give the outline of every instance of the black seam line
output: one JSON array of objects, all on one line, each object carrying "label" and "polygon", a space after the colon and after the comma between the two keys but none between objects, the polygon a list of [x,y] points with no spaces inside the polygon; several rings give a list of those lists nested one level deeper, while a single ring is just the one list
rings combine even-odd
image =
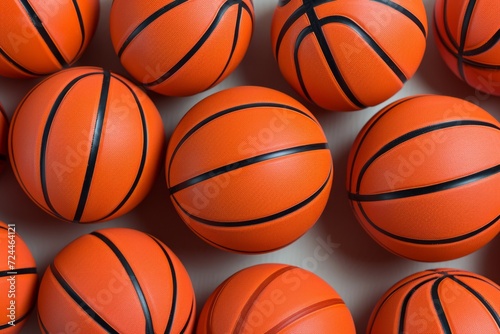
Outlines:
[{"label": "black seam line", "polygon": [[499,291],[500,291],[500,287],[493,282],[489,281],[485,278],[483,278],[474,274],[469,274],[466,272],[461,271],[457,269],[458,270],[451,270],[448,274],[456,278],[461,277],[469,278],[480,281]]},{"label": "black seam line", "polygon": [[354,21],[352,19],[342,16],[329,16],[331,17],[326,17],[320,20],[321,26],[331,23],[339,23],[343,24],[347,26],[356,32],[375,52],[384,62],[392,71],[398,78],[404,84],[408,79],[399,67],[390,57],[378,44],[369,34]]},{"label": "black seam line", "polygon": [[362,180],[367,170],[375,160],[377,160],[379,157],[405,142],[417,137],[431,132],[459,126],[477,126],[488,127],[500,130],[498,126],[488,122],[473,120],[458,120],[454,121],[450,121],[431,125],[411,131],[391,141],[385,145],[367,161],[360,171],[356,187],[356,193],[351,196],[364,196],[359,194]]},{"label": "black seam line", "polygon": [[37,309],[36,313],[38,322],[41,330],[43,334],[48,333],[48,331],[42,320],[40,316],[39,310]]},{"label": "black seam line", "polygon": [[209,309],[207,313],[207,320],[204,327],[205,331],[202,333],[209,334],[214,334],[213,326],[214,314],[215,309],[218,301],[221,296],[221,292],[225,290],[226,286],[232,281],[234,280],[235,276],[233,275],[224,280],[213,292],[214,296],[213,300],[209,307],[206,307]]},{"label": "black seam line", "polygon": [[291,155],[310,151],[321,150],[328,150],[328,146],[327,143],[320,143],[314,144],[305,145],[289,148],[267,153],[242,160],[217,168],[186,180],[174,186],[169,188],[170,194],[172,195],[180,191],[196,184],[225,173],[254,164]]},{"label": "black seam line", "polygon": [[340,298],[331,298],[319,301],[304,307],[298,310],[293,313],[288,315],[278,323],[264,333],[267,334],[278,333],[286,330],[287,327],[291,326],[295,323],[299,322],[308,316],[317,312],[339,305],[345,305],[345,302]]},{"label": "black seam line", "polygon": [[[302,5],[290,15],[283,25],[277,38],[275,49],[275,58],[278,59],[279,51],[284,37],[289,30],[293,25],[301,16],[305,14],[308,8],[306,5]],[[315,0],[315,7],[325,3],[331,2],[334,0]],[[292,0],[280,0],[277,7],[282,7],[289,3]]]},{"label": "black seam line", "polygon": [[419,29],[422,33],[424,37],[427,37],[426,27],[424,25],[416,16],[404,7],[390,0],[371,0],[371,1],[383,4],[392,8],[399,12],[411,20]]},{"label": "black seam line", "polygon": [[368,202],[389,200],[393,200],[429,194],[459,187],[482,180],[500,173],[500,164],[495,166],[494,166],[476,173],[472,174],[448,181],[432,185],[405,189],[397,191],[374,194],[355,194],[349,193],[349,198],[354,201],[361,202]]},{"label": "black seam line", "polygon": [[57,97],[49,113],[47,118],[42,136],[41,146],[40,151],[40,180],[42,191],[46,205],[53,214],[62,219],[67,220],[67,219],[61,216],[55,209],[50,200],[47,184],[46,175],[47,166],[46,165],[46,154],[49,137],[54,120],[59,108],[69,91],[81,80],[89,76],[98,75],[102,74],[102,72],[92,72],[81,75],[75,78],[65,86],[61,92]]},{"label": "black seam line", "polygon": [[97,158],[104,126],[104,120],[107,107],[108,98],[110,86],[111,76],[109,71],[103,71],[103,79],[100,98],[96,117],[88,162],[83,184],[78,204],[73,221],[78,223],[82,218],[88,198],[96,165]]},{"label": "black seam line", "polygon": [[[471,60],[472,59],[463,58],[462,61],[464,65],[467,65],[473,67],[482,69],[495,70],[500,70],[500,65],[488,64],[483,63]],[[441,43],[444,48],[454,57],[458,60],[459,55],[458,55],[457,51],[450,48],[439,30],[437,26],[436,18],[434,15],[434,30],[436,34],[437,37]],[[464,56],[466,53],[468,52],[464,52]]]},{"label": "black seam line", "polygon": [[287,105],[275,103],[267,102],[262,102],[260,103],[253,103],[237,106],[227,109],[223,110],[212,115],[206,118],[198,123],[187,132],[181,139],[175,148],[169,161],[167,181],[168,185],[170,185],[170,169],[177,152],[185,141],[197,131],[204,126],[218,118],[234,112],[241,111],[246,109],[259,108],[275,108],[288,110],[296,112],[310,119],[318,124],[313,118],[301,110]]},{"label": "black seam line", "polygon": [[[269,285],[279,277],[289,271],[297,268],[293,266],[285,266],[275,271],[269,275],[256,287],[251,295],[241,309],[239,314],[238,319],[231,334],[237,334],[241,333],[245,323],[247,322],[247,319],[251,312],[253,305],[258,298]],[[225,284],[224,288],[228,286]],[[218,293],[222,293],[222,289],[221,291]]]},{"label": "black seam line", "polygon": [[354,167],[361,147],[362,147],[364,142],[370,131],[387,113],[393,110],[400,105],[406,102],[415,99],[423,97],[421,96],[412,96],[414,97],[409,97],[395,102],[391,104],[386,107],[379,113],[375,115],[376,119],[373,120],[371,124],[364,132],[363,136],[360,141],[356,149],[355,153],[353,157],[351,168],[349,179],[349,184],[348,189],[350,190],[352,188]]},{"label": "black seam line", "polygon": [[0,55],[4,57],[6,61],[20,71],[32,76],[40,76],[43,74],[33,72],[24,67],[15,61],[0,47]]},{"label": "black seam line", "polygon": [[[500,63],[499,65],[489,64],[482,63],[468,59],[463,58],[462,61],[463,65],[465,65],[481,69],[494,70],[500,70]],[[453,56],[457,57],[457,54],[453,54]]]},{"label": "black seam line", "polygon": [[0,271],[0,277],[13,276],[22,275],[35,274],[38,272],[37,271],[36,267],[29,267],[27,268],[21,268],[17,269]]},{"label": "black seam line", "polygon": [[[221,249],[229,251],[236,253],[245,254],[259,254],[271,252],[278,250],[294,242],[295,240],[292,241],[282,246],[276,247],[278,248],[267,249],[259,251],[245,251],[228,247],[215,242],[205,237],[193,228],[189,226],[188,226],[193,233],[208,244],[212,245]],[[174,196],[172,196],[172,198],[175,203],[180,209],[184,214],[188,215],[187,211],[184,210]]]},{"label": "black seam line", "polygon": [[458,50],[458,65],[459,73],[462,79],[466,81],[466,77],[464,69],[464,60],[463,55],[465,47],[468,32],[472,15],[476,2],[476,0],[469,0],[466,11],[464,15],[464,19],[462,25],[460,38],[460,42]]},{"label": "black seam line", "polygon": [[[22,179],[18,178],[18,182],[21,187],[29,198],[41,208],[41,209],[49,214],[57,215],[60,219],[66,220],[63,217],[46,207],[35,198],[30,192],[25,184]],[[16,162],[16,158],[14,154],[14,138],[12,133],[9,133],[8,141],[9,151],[12,155],[11,160],[11,166],[15,174],[20,175],[20,173]],[[23,108],[26,102],[31,96],[35,90],[41,83],[38,83],[32,90],[26,94],[19,104],[17,108],[19,110]],[[15,113],[14,114],[11,121],[10,127],[14,128],[19,114]],[[44,174],[40,174],[40,183],[43,190],[43,183],[45,178]],[[44,151],[42,147],[41,152]]]},{"label": "black seam line", "polygon": [[[443,45],[447,51],[457,59],[457,70],[460,72],[464,72],[463,65],[465,64],[474,67],[483,69],[496,70],[500,70],[500,65],[496,65],[486,64],[470,60],[462,57],[467,53],[462,50],[462,53],[459,52],[460,47],[453,37],[450,31],[449,27],[447,23],[447,17],[446,13],[447,7],[447,0],[444,0],[443,15],[444,24],[446,33],[449,41],[452,43],[456,50],[451,49],[448,45],[438,28],[436,15],[434,15],[434,24],[436,35]],[[465,81],[465,77],[460,73],[459,74]],[[460,66],[460,61],[462,62],[462,66]]]},{"label": "black seam line", "polygon": [[209,86],[209,87],[213,87],[220,79],[223,76],[231,62],[233,56],[236,49],[239,37],[239,34],[242,16],[243,11],[242,8],[243,0],[239,0],[238,3],[238,11],[235,24],[235,33],[234,33],[232,46],[226,63],[223,69],[219,75]]},{"label": "black seam line", "polygon": [[198,51],[205,43],[216,29],[225,14],[232,6],[237,4],[239,0],[227,0],[221,7],[213,21],[205,32],[199,40],[195,44],[174,66],[162,75],[157,79],[151,82],[143,83],[144,87],[150,87],[158,85],[166,81],[183,67]]},{"label": "black seam line", "polygon": [[[451,42],[456,49],[454,50],[448,46],[447,42],[444,38],[440,31],[437,23],[437,19],[436,14],[434,14],[433,19],[434,30],[437,37],[441,43],[449,53],[453,55],[457,58],[458,56],[457,54],[458,46],[452,38],[451,33],[448,33],[448,27],[446,24],[446,20],[445,23],[445,29],[447,33],[448,37],[448,41]],[[447,8],[445,7],[444,11]]]},{"label": "black seam line", "polygon": [[28,318],[28,317],[34,309],[35,307],[35,303],[33,303],[33,304],[22,316],[18,317],[16,315],[16,319],[11,322],[5,323],[7,324],[0,325],[0,330],[4,330],[5,329],[10,328],[14,325],[11,324],[17,325],[21,323]]},{"label": "black seam line", "polygon": [[172,284],[172,299],[170,307],[170,313],[168,319],[167,325],[166,326],[165,333],[171,333],[176,311],[176,304],[178,292],[178,286],[176,274],[174,265],[170,256],[158,240],[154,236],[149,235],[151,238],[158,246],[161,250],[167,260],[169,268],[171,274]]},{"label": "black seam line", "polygon": [[28,0],[19,0],[25,9],[29,16],[34,26],[37,30],[40,35],[53,55],[62,67],[68,66],[68,62],[64,58],[48,32],[45,28],[42,22],[38,16],[36,12],[31,6]]},{"label": "black seam line", "polygon": [[490,303],[477,291],[476,291],[471,287],[464,282],[459,279],[455,276],[450,276],[449,278],[464,288],[477,298],[480,302],[488,311],[491,316],[494,320],[498,328],[500,329],[500,317],[494,307],[492,307]]},{"label": "black seam line", "polygon": [[204,219],[193,215],[188,212],[181,206],[179,206],[182,211],[192,219],[193,219],[199,223],[206,225],[218,227],[225,227],[229,228],[251,226],[262,224],[275,220],[282,218],[294,212],[299,210],[307,205],[320,195],[330,182],[332,176],[333,170],[330,170],[329,174],[326,180],[317,191],[307,198],[301,202],[293,206],[275,214],[264,217],[243,221],[230,222],[224,221],[226,222],[215,221]]},{"label": "black seam line", "polygon": [[500,30],[498,30],[488,41],[481,46],[477,48],[470,50],[462,52],[464,56],[475,56],[485,52],[489,50],[495,46],[500,40]]},{"label": "black seam line", "polygon": [[147,123],[144,111],[139,99],[137,95],[130,86],[119,77],[112,74],[111,75],[112,78],[117,80],[123,84],[131,93],[138,108],[141,119],[143,138],[143,143],[142,154],[140,164],[137,173],[136,177],[130,189],[121,202],[117,206],[117,207],[108,214],[102,218],[97,221],[105,220],[113,215],[123,207],[127,202],[133,194],[142,177],[144,170],[147,158],[149,138],[147,128]]},{"label": "black seam line", "polygon": [[[432,277],[420,282],[409,290],[407,294],[405,296],[402,303],[401,308],[399,319],[398,334],[406,334],[405,327],[406,314],[409,302],[412,297],[417,291],[419,289],[426,284],[434,280],[436,280],[436,277]],[[435,275],[434,273],[431,275]]]},{"label": "black seam line", "polygon": [[[459,44],[454,38],[451,32],[450,27],[448,23],[447,13],[448,5],[448,0],[444,0],[443,7],[443,22],[445,29],[446,34],[449,40],[456,49],[457,51],[459,48]],[[437,28],[436,13],[436,11],[434,15],[434,20]],[[445,40],[442,37],[441,40]],[[438,31],[438,29],[435,30]]]},{"label": "black seam line", "polygon": [[95,231],[90,233],[92,235],[98,238],[106,244],[111,250],[115,255],[120,262],[127,274],[133,286],[138,298],[142,308],[145,320],[145,334],[154,334],[154,331],[152,318],[146,298],[142,289],[132,268],[123,254],[113,242],[107,237],[99,232]]},{"label": "black seam line", "polygon": [[299,56],[300,46],[305,38],[314,32],[313,28],[310,25],[301,31],[297,38],[295,42],[294,51],[294,65],[296,72],[297,79],[301,88],[301,89],[305,96],[309,101],[313,101],[312,100],[311,96],[306,86],[302,73]]},{"label": "black seam line", "polygon": [[[366,106],[358,100],[345,80],[339,68],[331,51],[328,43],[323,33],[322,26],[314,10],[314,7],[310,7],[306,13],[310,23],[310,28],[314,34],[320,46],[323,55],[328,64],[330,70],[341,89],[348,99],[357,107],[361,109],[365,108]],[[299,47],[305,37],[310,34],[306,27],[299,35],[297,39],[294,52],[295,56],[295,61],[298,62]],[[296,68],[300,68],[298,66],[296,62]],[[324,18],[321,22],[325,22]]]},{"label": "black seam line", "polygon": [[[195,302],[194,297],[191,304],[191,305],[189,314],[183,327],[180,332],[180,334],[181,334],[185,333],[193,315],[194,308]],[[165,334],[169,333],[171,332],[165,332]]]},{"label": "black seam line", "polygon": [[368,223],[375,229],[379,232],[383,234],[396,240],[414,244],[425,245],[435,245],[450,244],[462,241],[468,239],[477,235],[488,229],[495,224],[500,220],[500,215],[495,218],[490,222],[481,227],[476,230],[470,232],[463,235],[451,238],[426,240],[422,239],[417,239],[400,236],[389,232],[376,225],[368,216],[364,210],[361,202],[358,202],[358,207],[361,213]]},{"label": "black seam line", "polygon": [[431,296],[435,310],[442,328],[444,334],[452,334],[450,326],[445,313],[439,296],[438,289],[439,286],[443,280],[449,277],[448,275],[444,275],[436,280],[433,284],[431,288]]},{"label": "black seam line", "polygon": [[237,46],[238,44],[239,35],[242,18],[244,9],[250,16],[251,22],[253,27],[253,17],[251,9],[248,6],[243,0],[239,0],[237,18],[235,24],[235,32],[234,36],[231,50],[226,63],[223,69],[219,75],[208,88],[212,87],[217,84],[217,83],[225,73],[230,64]]},{"label": "black seam line", "polygon": [[176,7],[189,0],[176,0],[159,9],[148,17],[134,29],[124,42],[120,48],[117,54],[120,59],[125,50],[132,41],[147,27],[164,14]]},{"label": "black seam line", "polygon": [[[378,306],[373,312],[373,319],[377,319],[379,313],[382,308],[382,307],[393,295],[401,289],[414,282],[415,281],[425,278],[429,276],[434,276],[436,272],[428,273],[425,270],[423,275],[419,276],[408,281],[396,287],[382,300]],[[369,329],[366,333],[371,333],[373,329],[374,321],[372,321],[369,325]]]},{"label": "black seam line", "polygon": [[72,0],[77,16],[79,24],[81,35],[82,40],[81,41],[80,46],[76,55],[75,59],[78,58],[81,53],[82,53],[86,38],[85,29],[84,23],[81,11],[79,6],[77,0]]},{"label": "black seam line", "polygon": [[105,330],[109,333],[115,334],[119,334],[117,331],[94,311],[78,294],[62,276],[56,268],[54,263],[50,264],[50,269],[54,277],[67,294],[89,317],[92,320],[102,327]]}]

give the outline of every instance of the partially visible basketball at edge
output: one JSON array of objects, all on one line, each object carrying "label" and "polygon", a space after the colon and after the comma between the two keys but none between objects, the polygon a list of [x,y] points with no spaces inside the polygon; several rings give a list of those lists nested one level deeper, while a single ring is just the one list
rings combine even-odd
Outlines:
[{"label": "partially visible basketball at edge", "polygon": [[474,88],[488,94],[500,96],[500,45],[499,40],[500,22],[498,15],[500,8],[500,3],[495,0],[479,0],[475,1],[463,0],[448,1],[444,0],[436,0],[434,14],[434,39],[441,56],[447,65],[456,76]]},{"label": "partially visible basketball at edge", "polygon": [[1,318],[0,323],[0,333],[5,334],[12,334],[21,333],[22,329],[27,322],[33,312],[35,305],[38,283],[38,278],[35,260],[28,246],[22,237],[23,231],[20,226],[12,223],[6,224],[0,220],[0,254],[4,259],[0,265],[0,305],[1,309],[0,314]]},{"label": "partially visible basketball at edge", "polygon": [[481,275],[468,271],[449,268],[439,268],[415,273],[402,279],[387,290],[380,298],[373,310],[365,334],[398,334],[443,333],[458,334],[481,333],[500,333],[500,286],[491,280]]},{"label": "partially visible basketball at edge", "polygon": [[271,35],[273,52],[282,74],[291,86],[305,98],[324,109],[338,111],[348,111],[357,110],[376,105],[396,94],[418,69],[426,49],[427,19],[422,0],[375,1],[360,0],[315,1],[311,0],[280,0],[277,5],[273,18]]},{"label": "partially visible basketball at edge", "polygon": [[44,1],[2,0],[0,14],[0,75],[15,78],[24,78],[42,76],[56,72],[73,64],[81,57],[87,48],[94,34],[99,20],[100,0],[84,0],[62,1],[58,0]]},{"label": "partially visible basketball at edge", "polygon": [[48,266],[41,280],[37,302],[39,328],[42,333],[62,333],[70,331],[75,332],[99,334],[122,334],[193,333],[196,311],[196,301],[190,277],[184,265],[172,250],[156,237],[137,230],[125,228],[107,228],[83,235],[71,242],[59,252]]},{"label": "partially visible basketball at edge", "polygon": [[450,260],[467,255],[481,248],[494,238],[500,230],[500,197],[497,192],[500,187],[500,123],[486,111],[467,101],[452,97],[435,95],[408,96],[385,107],[370,119],[357,136],[349,155],[346,184],[354,213],[363,227],[379,244],[398,255],[415,260],[432,262]]},{"label": "partially visible basketball at edge", "polygon": [[5,166],[8,162],[8,145],[7,143],[8,141],[9,121],[5,112],[5,111],[0,103],[0,173],[5,167]]},{"label": "partially visible basketball at edge", "polygon": [[111,37],[115,51],[126,70],[140,83],[145,87],[160,94],[171,96],[189,96],[208,89],[216,85],[233,72],[242,60],[247,50],[253,33],[254,17],[253,4],[251,0],[232,1],[224,0],[199,1],[195,0],[180,1],[164,0],[154,1],[132,0],[115,0],[111,6],[110,21]]},{"label": "partially visible basketball at edge", "polygon": [[272,263],[255,265],[241,270],[234,274],[219,285],[208,298],[201,312],[196,330],[196,334],[208,334],[231,333],[239,334],[254,333],[309,333],[356,334],[355,327],[351,313],[340,295],[324,280],[312,272],[293,266]]}]

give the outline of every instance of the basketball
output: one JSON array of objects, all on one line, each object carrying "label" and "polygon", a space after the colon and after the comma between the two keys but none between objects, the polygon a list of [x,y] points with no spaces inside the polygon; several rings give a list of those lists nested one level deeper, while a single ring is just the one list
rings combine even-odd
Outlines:
[{"label": "basketball", "polygon": [[440,54],[442,58],[455,75],[472,87],[487,94],[500,96],[500,47],[499,41],[500,22],[497,15],[500,9],[500,4],[494,0],[477,0],[473,1],[465,0],[448,1],[444,0],[436,0],[434,10],[434,39]]},{"label": "basketball", "polygon": [[16,0],[2,0],[2,7],[0,11],[0,75],[15,78],[22,78],[42,76],[58,71],[71,65],[79,59],[86,49],[94,34],[99,18],[99,0],[82,0],[64,1],[56,0],[38,1]]},{"label": "basketball", "polygon": [[500,124],[487,112],[474,104],[458,98],[435,95],[408,96],[382,109],[367,122],[356,138],[350,152],[347,170],[347,190],[355,216],[367,232],[380,244],[394,253],[410,259],[429,262],[451,260],[471,253],[485,245],[496,236],[500,228],[500,198],[497,193],[500,186]]},{"label": "basketball", "polygon": [[422,271],[409,276],[394,284],[379,300],[371,315],[366,334],[380,334],[403,333],[407,334],[428,333],[498,333],[500,329],[500,287],[492,281],[480,275],[468,271],[453,269],[437,269]]},{"label": "basketball", "polygon": [[95,333],[190,333],[194,325],[195,312],[195,298],[192,285],[186,269],[173,252],[164,244],[153,236],[136,230],[125,228],[109,228],[96,231],[82,236],[71,242],[56,255],[53,261],[47,268],[41,281],[37,303],[39,325],[42,333],[66,333],[69,327],[72,332]]},{"label": "basketball", "polygon": [[216,85],[227,77],[241,62],[248,48],[253,31],[254,15],[252,0],[214,0],[208,1],[186,0],[180,1],[166,0],[154,1],[132,0],[115,0],[112,5],[110,16],[110,30],[114,49],[125,69],[139,82],[145,87],[160,94],[171,96],[189,96],[206,90]]},{"label": "basketball", "polygon": [[338,293],[325,281],[313,273],[297,267],[281,264],[259,264],[239,271],[226,280],[210,295],[201,312],[198,322],[196,334],[223,333],[333,333],[356,334],[354,323],[350,311]]},{"label": "basketball", "polygon": [[37,287],[38,281],[35,261],[30,250],[22,238],[19,234],[15,224],[7,224],[0,221],[0,246],[2,255],[4,260],[0,266],[0,306],[1,308],[0,333],[5,334],[11,334],[20,333],[23,327],[27,321],[35,305]]},{"label": "basketball", "polygon": [[109,220],[121,216],[135,207],[148,193],[158,173],[163,156],[164,142],[164,130],[162,120],[156,107],[146,94],[124,78],[108,71],[91,67],[78,67],[59,72],[44,80],[30,91],[17,107],[12,120],[9,136],[9,156],[14,173],[20,185],[29,197],[45,211],[62,220],[80,223],[89,223]]},{"label": "basketball", "polygon": [[320,124],[306,108],[294,99],[280,92],[268,88],[249,86],[241,86],[218,92],[202,100],[189,110],[176,127],[168,145],[166,161],[166,181],[174,207],[184,221],[197,235],[210,244],[225,250],[246,253],[264,253],[284,247],[303,235],[320,217],[329,197],[333,176],[333,164],[327,141]]},{"label": "basketball", "polygon": [[4,168],[5,166],[8,162],[8,140],[9,122],[4,109],[3,108],[1,104],[0,105],[0,173]]},{"label": "basketball", "polygon": [[342,111],[358,110],[381,103],[397,93],[414,74],[421,63],[426,46],[427,26],[427,17],[422,0],[375,1],[362,0],[315,1],[311,0],[279,0],[272,22],[271,39],[275,58],[284,77],[292,87],[306,99],[327,110]]}]

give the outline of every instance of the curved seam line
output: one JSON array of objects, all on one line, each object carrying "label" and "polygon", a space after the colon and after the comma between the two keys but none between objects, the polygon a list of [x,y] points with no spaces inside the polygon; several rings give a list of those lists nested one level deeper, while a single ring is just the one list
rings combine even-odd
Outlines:
[{"label": "curved seam line", "polygon": [[397,235],[389,232],[383,229],[377,225],[369,218],[367,214],[364,210],[361,202],[358,202],[358,207],[361,213],[366,220],[374,229],[383,234],[397,240],[409,243],[425,245],[432,245],[449,244],[462,241],[479,234],[487,229],[492,226],[500,220],[500,215],[495,218],[490,222],[476,230],[460,236],[451,238],[427,240],[410,238]]},{"label": "curved seam line", "polygon": [[62,103],[71,89],[81,80],[90,76],[103,74],[100,72],[92,72],[81,75],[75,78],[66,85],[56,99],[47,117],[47,118],[42,136],[40,151],[40,181],[43,195],[49,211],[57,217],[64,220],[68,220],[61,215],[54,207],[51,202],[46,181],[46,152],[51,129],[57,113]]},{"label": "curved seam line", "polygon": [[157,19],[169,11],[189,0],[176,0],[162,7],[156,11],[139,24],[132,32],[127,38],[122,45],[117,53],[117,54],[120,59],[125,50],[128,46],[140,33]]},{"label": "curved seam line", "polygon": [[[324,189],[326,188],[330,181],[332,176],[333,170],[331,170],[326,180],[317,191],[316,191],[310,196],[301,202],[280,212],[264,217],[244,221],[228,222],[223,222],[204,219],[193,215],[186,210],[180,205],[178,205],[181,210],[189,217],[193,219],[202,224],[206,225],[231,228],[249,226],[261,224],[278,219],[286,216],[306,206],[321,194]],[[175,198],[174,196],[171,197]]]},{"label": "curved seam line", "polygon": [[217,176],[223,174],[245,167],[262,162],[280,158],[287,156],[311,151],[324,150],[328,149],[327,143],[319,143],[315,144],[311,144],[293,147],[271,152],[266,153],[241,160],[216,168],[183,181],[174,186],[168,188],[171,195],[175,193],[192,186]]},{"label": "curved seam line", "polygon": [[197,52],[205,43],[216,29],[220,21],[231,7],[236,4],[242,0],[227,0],[221,7],[213,21],[202,36],[188,52],[172,67],[166,72],[157,79],[153,81],[144,83],[142,84],[146,87],[150,87],[158,85],[166,81],[181,69]]},{"label": "curved seam line", "polygon": [[73,220],[75,222],[79,222],[82,218],[90,192],[92,184],[92,180],[95,172],[97,160],[101,143],[103,129],[104,127],[106,112],[108,100],[111,81],[111,75],[109,71],[104,71],[100,97],[93,132],[93,137],[90,146],[90,151],[83,183],[78,204]]},{"label": "curved seam line", "polygon": [[271,108],[283,109],[293,111],[298,113],[310,119],[317,124],[319,124],[311,116],[307,115],[304,111],[287,105],[274,103],[263,102],[261,103],[253,103],[237,106],[223,110],[212,115],[206,118],[198,123],[194,126],[180,139],[178,143],[174,149],[172,154],[168,165],[167,184],[170,185],[170,171],[175,157],[178,151],[184,142],[196,132],[204,126],[217,119],[221,117],[234,112],[241,111],[246,109],[266,107]]},{"label": "curved seam line", "polygon": [[145,115],[144,110],[137,95],[129,85],[124,81],[120,78],[112,74],[111,76],[115,79],[122,83],[131,93],[138,108],[142,123],[143,139],[142,154],[141,159],[137,173],[136,177],[128,192],[123,199],[114,210],[102,218],[94,222],[102,221],[107,219],[112,216],[122,208],[127,202],[133,194],[139,183],[143,174],[147,158],[149,142],[147,127],[147,123]]},{"label": "curved seam line", "polygon": [[90,234],[101,240],[113,253],[119,261],[123,268],[126,272],[135,291],[140,303],[143,312],[145,323],[145,334],[154,334],[153,322],[150,310],[147,301],[146,297],[142,289],[135,273],[123,254],[119,249],[110,239],[100,232],[95,231],[90,233]]},{"label": "curved seam line", "polygon": [[62,276],[56,268],[54,262],[50,266],[50,270],[54,277],[61,287],[68,295],[90,318],[92,320],[99,325],[105,330],[110,333],[115,334],[119,334],[117,331],[94,311],[78,294]]},{"label": "curved seam line", "polygon": [[359,174],[356,186],[356,195],[359,195],[362,180],[369,167],[380,157],[399,145],[422,135],[432,132],[460,126],[481,126],[488,127],[500,130],[500,128],[494,124],[482,121],[470,120],[458,120],[454,121],[450,121],[431,125],[416,129],[406,133],[390,141],[376,152],[362,167]]}]

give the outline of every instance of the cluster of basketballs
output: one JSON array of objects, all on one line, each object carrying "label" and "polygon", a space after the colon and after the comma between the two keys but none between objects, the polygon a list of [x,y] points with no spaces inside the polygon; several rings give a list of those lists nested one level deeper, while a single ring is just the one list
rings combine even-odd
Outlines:
[{"label": "cluster of basketballs", "polygon": [[[251,0],[114,0],[109,20],[113,48],[131,80],[98,67],[70,67],[82,55],[94,34],[99,14],[99,0],[48,1],[2,0],[0,18],[0,76],[19,78],[49,75],[25,96],[10,121],[1,118],[3,159],[8,160],[22,189],[42,210],[66,222],[93,223],[114,219],[132,210],[146,196],[164,162],[166,184],[176,211],[193,232],[209,244],[228,251],[251,254],[275,251],[295,241],[317,222],[328,200],[335,171],[326,137],[314,115],[293,98],[270,88],[243,86],[223,90],[200,101],[179,122],[166,147],[163,124],[158,111],[142,87],[167,96],[188,96],[207,90],[225,79],[244,58],[257,20]],[[156,237],[128,228],[107,228],[87,234],[70,243],[52,261],[38,286],[34,259],[19,236],[16,243],[19,269],[2,266],[2,291],[8,291],[12,274],[17,278],[16,320],[1,319],[0,332],[18,333],[37,299],[37,316],[42,333],[92,333],[356,333],[352,317],[342,299],[324,280],[306,270],[283,264],[260,264],[235,273],[217,288],[197,315],[194,292],[187,272],[173,252]],[[380,110],[357,135],[348,160],[346,186],[353,212],[366,231],[387,250],[411,260],[434,262],[455,259],[479,249],[495,237],[500,229],[500,123],[486,111],[460,98],[424,95],[404,97]],[[352,111],[379,104],[396,94],[417,71],[426,47],[429,26],[422,0],[278,0],[270,32],[273,54],[285,79],[306,100],[331,111]],[[421,333],[423,320],[427,333],[500,333],[500,286],[478,274],[452,269],[436,269],[417,273],[398,282],[382,297],[373,312],[366,333]],[[435,41],[443,59],[456,75],[475,88],[491,95],[500,95],[500,41],[499,3],[492,0],[436,0],[434,9]],[[1,225],[2,251],[12,250],[13,226]],[[110,290],[115,297],[105,306],[94,296]],[[0,307],[8,312],[12,302],[2,292]],[[426,319],[413,317],[424,310]]]}]

